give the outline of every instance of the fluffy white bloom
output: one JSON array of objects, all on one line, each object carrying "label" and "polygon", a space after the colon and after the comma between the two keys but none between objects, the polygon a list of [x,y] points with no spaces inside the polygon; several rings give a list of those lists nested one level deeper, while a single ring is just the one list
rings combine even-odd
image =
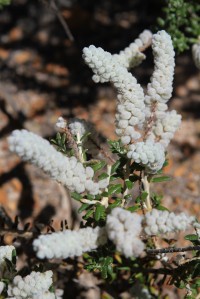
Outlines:
[{"label": "fluffy white bloom", "polygon": [[74,191],[81,193],[87,191],[91,194],[97,195],[96,194],[100,193],[100,188],[99,184],[93,181],[94,172],[91,167],[85,167],[74,157],[68,158],[56,150],[48,141],[37,135],[26,130],[16,130],[12,132],[12,135],[8,138],[10,150],[16,153],[25,161],[29,161],[40,168],[54,179],[66,186],[69,190]]},{"label": "fluffy white bloom", "polygon": [[0,281],[0,293],[1,295],[3,291],[5,286],[6,286],[5,283]]},{"label": "fluffy white bloom", "polygon": [[171,98],[172,92],[172,87],[174,71],[175,62],[174,61],[174,57],[175,53],[173,47],[172,41],[170,35],[163,30],[153,35],[152,44],[153,53],[154,57],[154,62],[155,64],[154,71],[151,77],[150,82],[147,87],[147,94],[145,98],[145,103],[149,104],[153,102],[165,103]]},{"label": "fluffy white bloom", "polygon": [[[172,138],[176,130],[180,124],[181,118],[175,111],[167,112],[167,101],[171,98],[174,69],[174,51],[171,38],[165,31],[160,31],[152,36],[151,32],[145,30],[132,44],[119,54],[112,55],[101,48],[96,48],[94,45],[83,49],[83,56],[85,61],[94,72],[93,79],[96,82],[112,82],[117,90],[118,96],[116,119],[116,134],[121,138],[122,144],[129,145],[128,150],[128,157],[145,166],[148,172],[155,172],[162,168],[165,158],[165,149]],[[133,66],[143,59],[139,49],[145,45],[151,38],[153,51],[155,66],[150,82],[147,87],[147,93],[145,97],[141,86],[137,82],[135,78],[128,72],[128,68]]]},{"label": "fluffy white bloom", "polygon": [[12,259],[12,253],[14,249],[15,251],[15,247],[11,245],[10,246],[8,245],[4,246],[0,246],[0,266],[5,263],[5,259],[7,259],[11,261]]},{"label": "fluffy white bloom", "polygon": [[63,297],[64,291],[61,289],[56,289],[55,291],[56,299],[62,299]]},{"label": "fluffy white bloom", "polygon": [[191,216],[190,217],[185,214],[185,213],[176,214],[172,213],[174,212],[162,211],[154,209],[153,210],[145,214],[144,222],[145,226],[146,224],[145,231],[148,235],[155,235],[168,233],[173,232],[183,231],[187,229],[195,220],[195,217]]},{"label": "fluffy white bloom", "polygon": [[128,155],[127,153],[128,158],[134,159],[135,162],[140,164],[146,167],[146,170],[149,172],[154,173],[161,169],[164,163],[165,159],[165,154],[163,146],[159,143],[152,142],[151,140],[147,140],[146,142],[139,142],[135,144],[130,145],[128,149]]},{"label": "fluffy white bloom", "polygon": [[132,43],[122,51],[121,50],[119,54],[115,54],[114,57],[116,57],[119,61],[120,64],[126,68],[131,68],[136,66],[142,62],[145,58],[146,57],[141,51],[140,53],[140,48],[144,47],[147,43],[148,44],[152,37],[152,35],[151,31],[147,30],[144,30],[134,42]]},{"label": "fluffy white bloom", "polygon": [[193,59],[195,63],[196,67],[200,69],[200,42],[198,43],[193,45],[192,48]]},{"label": "fluffy white bloom", "polygon": [[77,136],[79,133],[80,137],[80,138],[87,132],[89,132],[89,128],[87,122],[84,120],[79,119],[75,118],[70,121],[68,127],[69,125],[70,133],[71,131],[72,135]]},{"label": "fluffy white bloom", "polygon": [[137,129],[143,125],[145,118],[145,114],[144,95],[142,87],[138,84],[136,80],[120,62],[116,55],[112,55],[101,48],[96,48],[95,46],[91,46],[88,48],[83,48],[83,56],[85,61],[94,72],[93,80],[96,82],[112,82],[117,90],[118,94],[118,100],[116,118],[116,132],[118,136],[122,137],[122,143],[129,144],[132,139],[136,140],[142,136]]},{"label": "fluffy white bloom", "polygon": [[47,271],[43,273],[32,271],[29,276],[28,274],[26,277],[22,277],[18,275],[14,278],[12,282],[8,287],[8,295],[11,296],[15,296],[16,299],[24,299],[22,298],[30,299],[28,298],[35,299],[39,299],[37,298],[46,299],[54,299],[56,298],[54,293],[49,293],[49,289],[53,282],[52,280],[53,272],[51,271]]},{"label": "fluffy white bloom", "polygon": [[59,117],[56,123],[56,127],[63,129],[65,129],[67,125],[67,124],[66,120],[62,117]]},{"label": "fluffy white bloom", "polygon": [[109,239],[116,245],[116,249],[122,253],[126,257],[138,257],[144,250],[144,243],[140,240],[139,235],[141,232],[142,228],[141,224],[142,220],[142,216],[135,213],[131,213],[121,208],[116,208],[112,210],[111,214],[108,215],[106,223],[106,229]]},{"label": "fluffy white bloom", "polygon": [[[167,112],[166,111],[163,118],[157,120],[157,121],[153,127],[152,130],[153,140],[155,136],[158,141],[159,139],[159,143],[163,145],[165,149],[167,147],[170,141],[173,137],[175,132],[178,128],[180,126],[181,120],[181,115],[177,114],[178,113],[174,110],[171,111]],[[151,133],[148,138],[149,139],[151,139]]]},{"label": "fluffy white bloom", "polygon": [[96,227],[97,228],[86,227],[88,228],[83,228],[77,231],[66,230],[61,232],[57,232],[46,235],[42,235],[37,239],[33,241],[33,247],[36,252],[37,256],[42,259],[45,258],[51,259],[52,258],[57,258],[64,259],[70,257],[81,256],[85,252],[87,252],[96,249],[99,245],[103,245],[106,241],[106,236],[104,228]]}]

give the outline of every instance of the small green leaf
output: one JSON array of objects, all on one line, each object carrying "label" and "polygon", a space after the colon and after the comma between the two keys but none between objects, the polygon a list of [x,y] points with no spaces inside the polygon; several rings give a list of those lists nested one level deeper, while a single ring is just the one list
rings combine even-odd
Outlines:
[{"label": "small green leaf", "polygon": [[122,201],[122,200],[123,199],[119,198],[115,200],[115,202],[109,205],[109,208],[112,209],[121,205]]},{"label": "small green leaf", "polygon": [[111,170],[111,174],[114,174],[119,167],[121,163],[120,160],[117,160],[112,166]]},{"label": "small green leaf", "polygon": [[105,207],[102,205],[98,203],[96,206],[95,214],[94,217],[96,221],[98,221],[102,218],[104,218],[105,214]]},{"label": "small green leaf", "polygon": [[78,208],[78,213],[80,213],[87,209],[87,208],[91,206],[92,205],[88,204],[84,203],[84,205],[83,203],[79,209]]},{"label": "small green leaf", "polygon": [[94,172],[95,172],[103,168],[106,164],[106,162],[105,161],[101,161],[93,165],[90,166],[93,168]]},{"label": "small green leaf", "polygon": [[125,182],[126,186],[129,190],[133,188],[133,182],[128,179],[126,179]]},{"label": "small green leaf", "polygon": [[98,176],[98,180],[102,180],[109,177],[110,176],[106,173],[102,173],[102,174]]},{"label": "small green leaf", "polygon": [[114,185],[110,185],[108,189],[108,195],[121,193],[122,192],[122,188],[121,184],[118,184]]},{"label": "small green leaf", "polygon": [[172,180],[172,178],[168,176],[163,176],[159,177],[155,177],[151,179],[151,182],[155,183],[160,182],[164,182]]},{"label": "small green leaf", "polygon": [[71,197],[76,200],[79,201],[83,198],[79,193],[75,192],[71,192]]},{"label": "small green leaf", "polygon": [[140,206],[138,205],[134,205],[136,206],[128,207],[127,209],[128,211],[133,212],[134,212],[140,209]]},{"label": "small green leaf", "polygon": [[86,220],[89,218],[90,218],[90,217],[93,213],[94,212],[92,208],[90,211],[89,209],[85,215],[84,217],[83,215],[83,219]]},{"label": "small green leaf", "polygon": [[145,201],[146,197],[147,199],[148,193],[144,191],[143,191],[141,195],[138,196],[135,200],[136,204],[137,203],[141,201]]},{"label": "small green leaf", "polygon": [[167,208],[161,205],[157,205],[156,208],[157,210],[166,211],[164,210],[169,211]]},{"label": "small green leaf", "polygon": [[190,235],[186,235],[184,238],[185,240],[194,241],[198,241],[199,239],[199,237],[197,235],[193,234],[188,234]]}]

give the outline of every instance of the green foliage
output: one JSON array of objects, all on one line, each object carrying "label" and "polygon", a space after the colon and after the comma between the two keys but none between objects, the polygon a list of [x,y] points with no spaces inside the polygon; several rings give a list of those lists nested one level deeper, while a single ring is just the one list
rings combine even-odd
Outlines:
[{"label": "green foliage", "polygon": [[68,152],[68,150],[66,144],[67,140],[66,139],[66,134],[62,133],[62,134],[58,132],[56,135],[55,139],[51,139],[50,142],[54,144],[55,145],[56,145],[58,151],[62,152],[63,154],[67,154]]},{"label": "green foliage", "polygon": [[0,9],[4,8],[2,7],[8,5],[11,3],[11,0],[0,0]]},{"label": "green foliage", "polygon": [[163,16],[157,19],[157,23],[158,21],[159,28],[163,28],[171,35],[175,49],[179,52],[183,52],[183,51],[188,49],[190,45],[197,41],[198,37],[200,34],[200,4],[199,0],[161,0],[164,4],[163,12]]}]

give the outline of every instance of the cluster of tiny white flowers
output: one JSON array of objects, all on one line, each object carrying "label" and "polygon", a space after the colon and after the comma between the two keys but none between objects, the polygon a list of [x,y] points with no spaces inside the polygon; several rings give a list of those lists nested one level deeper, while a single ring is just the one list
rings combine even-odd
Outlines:
[{"label": "cluster of tiny white flowers", "polygon": [[[181,115],[177,114],[178,113],[174,110],[166,112],[165,111],[165,115],[163,117],[163,118],[158,119],[152,129],[152,131],[154,135],[158,139],[160,144],[165,148],[167,147],[170,141],[173,137],[175,132],[180,125],[181,121]],[[149,141],[151,139],[150,135],[149,137]]]},{"label": "cluster of tiny white flowers", "polygon": [[90,130],[88,124],[85,120],[74,118],[72,119],[71,119],[68,126],[72,135],[75,136],[80,135],[80,138],[82,138],[85,133],[90,132]]},{"label": "cluster of tiny white flowers", "polygon": [[67,123],[65,119],[64,118],[60,116],[57,121],[56,123],[56,127],[63,129],[65,129],[67,127]]},{"label": "cluster of tiny white flowers", "polygon": [[92,77],[95,82],[109,82],[109,81],[113,83],[118,92],[118,100],[116,118],[116,131],[117,135],[121,138],[123,144],[129,144],[132,139],[136,140],[142,136],[139,132],[138,129],[143,123],[145,119],[145,114],[144,95],[142,87],[138,84],[136,80],[128,70],[124,66],[120,64],[120,60],[114,55],[112,55],[101,48],[96,48],[95,46],[91,46],[88,48],[83,48],[83,56],[86,62],[93,71],[95,75]]},{"label": "cluster of tiny white flowers", "polygon": [[15,247],[11,245],[7,245],[5,246],[0,246],[0,267],[3,263],[4,265],[5,259],[7,259],[11,261],[12,259],[12,253],[14,249],[15,251]]},{"label": "cluster of tiny white flowers", "polygon": [[[99,158],[101,157],[99,149],[100,145],[100,142],[98,134],[92,124],[86,121],[81,119],[74,118],[69,121],[69,125],[68,126],[70,130],[71,134],[77,138],[77,142],[82,144],[87,151],[87,153],[91,154],[93,158]],[[87,137],[82,140],[82,137],[88,133],[89,133]]]},{"label": "cluster of tiny white flowers", "polygon": [[117,57],[115,58],[119,59],[119,63],[126,68],[132,68],[140,64],[145,58],[146,56],[139,50],[143,47],[147,44],[148,44],[152,37],[152,35],[151,31],[147,30],[144,30],[134,42],[132,43],[122,51],[121,50],[119,54],[115,54],[114,57]]},{"label": "cluster of tiny white flowers", "polygon": [[[155,172],[162,168],[164,160],[165,149],[180,124],[181,118],[175,111],[166,113],[167,107],[166,102],[170,99],[172,92],[172,86],[174,70],[174,52],[171,37],[165,31],[161,31],[152,36],[150,32],[145,31],[142,36],[126,49],[119,54],[112,55],[101,48],[97,48],[93,45],[83,49],[83,57],[88,65],[94,72],[93,79],[96,82],[112,82],[117,90],[118,94],[118,98],[116,118],[116,133],[121,139],[123,145],[128,145],[128,157],[134,159],[134,156],[137,156],[137,160],[141,162],[149,172]],[[151,80],[147,87],[147,93],[145,97],[142,88],[128,70],[129,66],[134,66],[134,62],[132,63],[131,57],[137,57],[136,52],[139,53],[139,48],[147,42],[151,37],[155,64],[154,71],[152,75]],[[149,145],[151,149],[140,156],[140,149],[137,153],[137,146],[136,144],[142,143],[138,147],[146,149]],[[140,133],[144,130],[144,136]],[[130,144],[134,142],[134,147]],[[147,159],[150,155],[150,160]]]},{"label": "cluster of tiny white flowers", "polygon": [[151,140],[147,140],[146,142],[139,142],[135,144],[130,145],[129,148],[127,155],[128,157],[134,159],[135,162],[142,165],[146,167],[146,170],[152,172],[157,172],[158,169],[161,169],[165,160],[165,155],[163,150],[163,146],[159,143],[152,142]]},{"label": "cluster of tiny white flowers", "polygon": [[134,214],[121,208],[114,208],[111,213],[107,216],[106,225],[106,229],[109,239],[116,245],[116,249],[120,252],[126,257],[139,257],[144,250],[144,244],[141,240],[139,236],[141,232],[142,228],[141,222],[143,217],[135,213]]},{"label": "cluster of tiny white flowers", "polygon": [[28,275],[24,277],[22,277],[19,275],[15,276],[12,282],[8,287],[8,296],[13,296],[17,299],[24,299],[22,298],[30,299],[28,298],[35,299],[39,299],[37,298],[46,299],[54,299],[56,298],[54,293],[49,292],[49,288],[50,288],[53,282],[52,280],[53,272],[51,271],[47,271],[43,273],[33,271]]},{"label": "cluster of tiny white flowers", "polygon": [[[153,53],[154,57],[154,64],[155,64],[153,73],[151,77],[150,82],[147,87],[147,94],[145,97],[145,101],[148,105],[156,101],[156,102],[164,104],[171,98],[172,92],[172,87],[174,72],[174,68],[175,64],[174,59],[175,53],[173,47],[171,38],[169,34],[168,34],[163,30],[153,35],[152,44]],[[159,110],[159,105],[158,108]]]},{"label": "cluster of tiny white flowers", "polygon": [[0,295],[1,295],[5,287],[6,286],[4,282],[0,281]]},{"label": "cluster of tiny white flowers", "polygon": [[155,64],[154,71],[151,77],[150,82],[147,87],[147,93],[145,97],[146,109],[146,114],[147,118],[156,118],[151,129],[148,133],[148,139],[159,141],[163,145],[164,149],[166,148],[180,124],[181,120],[181,116],[176,113],[176,111],[166,112],[167,108],[166,104],[171,97],[173,88],[172,89],[175,62],[174,61],[174,51],[171,38],[165,31],[159,31],[158,33],[153,35],[152,43],[152,47],[154,56],[154,62]]},{"label": "cluster of tiny white flowers", "polygon": [[104,228],[96,227],[97,228],[86,227],[88,228],[83,228],[77,231],[66,230],[61,232],[57,232],[50,234],[46,235],[42,235],[37,239],[33,241],[33,247],[36,252],[37,256],[41,259],[46,258],[52,259],[53,258],[57,258],[64,259],[70,257],[80,256],[84,253],[96,249],[100,245],[105,244],[107,240],[106,233]]},{"label": "cluster of tiny white flowers", "polygon": [[193,59],[197,68],[200,69],[200,42],[198,43],[193,45],[192,48]]},{"label": "cluster of tiny white flowers", "polygon": [[92,179],[94,175],[94,170],[90,167],[83,168],[85,167],[74,157],[68,158],[56,150],[48,141],[37,135],[33,133],[26,130],[15,130],[8,139],[10,150],[16,153],[25,161],[29,161],[40,168],[54,179],[61,183],[65,186],[71,191],[75,191],[81,193],[87,191],[91,194],[95,195],[100,193],[100,188],[105,188],[105,181],[95,182]]},{"label": "cluster of tiny white flowers", "polygon": [[190,217],[188,216],[184,213],[176,214],[172,212],[164,211],[156,210],[158,209],[153,209],[153,210],[145,214],[144,223],[146,225],[145,229],[144,229],[147,235],[153,235],[164,234],[172,232],[184,231],[184,230],[188,229],[191,224],[195,221],[195,217],[191,216]]}]

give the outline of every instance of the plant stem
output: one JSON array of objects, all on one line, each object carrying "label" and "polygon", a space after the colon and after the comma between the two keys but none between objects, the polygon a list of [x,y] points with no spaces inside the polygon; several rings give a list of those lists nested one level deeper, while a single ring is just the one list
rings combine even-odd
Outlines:
[{"label": "plant stem", "polygon": [[152,206],[150,196],[150,184],[148,180],[148,176],[144,174],[144,175],[141,180],[142,182],[144,191],[148,193],[148,194],[145,200],[146,209],[149,211],[153,210],[152,209]]}]

